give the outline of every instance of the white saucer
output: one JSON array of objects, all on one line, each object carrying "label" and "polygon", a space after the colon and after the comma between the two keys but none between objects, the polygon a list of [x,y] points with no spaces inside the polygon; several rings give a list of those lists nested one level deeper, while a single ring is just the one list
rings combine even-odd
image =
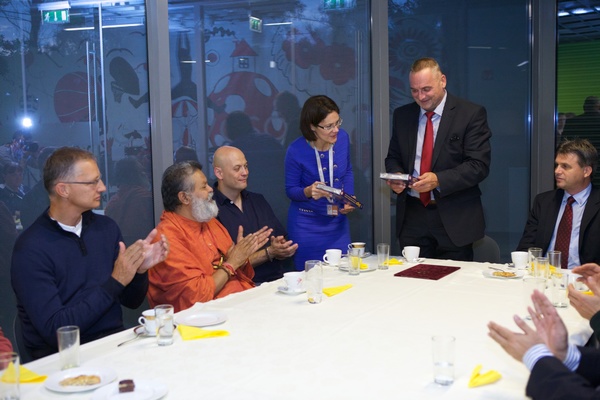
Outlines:
[{"label": "white saucer", "polygon": [[156,333],[148,333],[143,325],[141,325],[134,328],[134,333],[139,336],[146,337],[152,337],[156,336]]},{"label": "white saucer", "polygon": [[306,289],[301,288],[291,291],[293,290],[289,290],[286,286],[280,286],[276,289],[278,289],[278,292],[288,295],[298,295],[306,292]]},{"label": "white saucer", "polygon": [[[369,272],[377,270],[379,268],[370,266],[366,269],[359,269],[360,273]],[[342,264],[339,266],[339,270],[342,271],[347,272],[349,271],[349,267],[348,264]]]},{"label": "white saucer", "polygon": [[424,261],[426,259],[424,258],[420,257],[412,260],[409,260],[405,258],[406,262],[409,263],[420,263]]}]

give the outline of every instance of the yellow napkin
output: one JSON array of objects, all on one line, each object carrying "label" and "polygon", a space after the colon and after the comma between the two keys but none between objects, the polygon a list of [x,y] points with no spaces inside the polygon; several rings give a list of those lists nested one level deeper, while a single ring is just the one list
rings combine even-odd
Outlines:
[{"label": "yellow napkin", "polygon": [[[47,376],[43,375],[39,375],[24,367],[20,365],[19,370],[19,383],[40,383],[46,380]],[[6,371],[1,379],[2,382],[11,383],[15,383],[15,369],[13,364],[10,364]]]},{"label": "yellow napkin", "polygon": [[352,287],[352,284],[348,284],[346,285],[334,287],[326,288],[323,289],[323,292],[326,296],[331,297],[340,293]]},{"label": "yellow napkin", "polygon": [[228,336],[230,332],[223,330],[208,330],[196,327],[180,325],[179,324],[177,328],[183,340],[191,340],[208,338]]},{"label": "yellow napkin", "polygon": [[470,382],[469,380],[468,387],[471,388],[476,387],[484,385],[493,383],[497,381],[502,377],[500,373],[494,370],[491,370],[483,374],[479,374],[482,368],[482,364],[476,366],[471,375]]},{"label": "yellow napkin", "polygon": [[360,269],[363,270],[369,269],[369,266],[366,264],[365,263],[361,263],[360,265]]},{"label": "yellow napkin", "polygon": [[391,258],[385,263],[388,265],[403,265],[403,261],[399,260],[395,258]]}]

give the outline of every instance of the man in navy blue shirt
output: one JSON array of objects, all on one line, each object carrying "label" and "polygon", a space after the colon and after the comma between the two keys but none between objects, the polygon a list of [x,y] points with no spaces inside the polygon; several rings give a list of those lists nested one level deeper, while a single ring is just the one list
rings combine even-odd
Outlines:
[{"label": "man in navy blue shirt", "polygon": [[[286,239],[287,232],[277,218],[263,195],[247,191],[249,171],[248,165],[244,153],[235,147],[223,146],[215,151],[213,164],[215,176],[219,179],[214,186],[214,198],[219,209],[218,219],[228,231],[231,237],[235,240],[240,225],[243,226],[244,232],[256,232],[265,225],[274,230],[269,244],[251,257],[250,261],[255,271],[254,283],[258,284],[281,278],[284,270],[297,249],[298,245]],[[274,188],[274,190],[283,190],[283,188]]]},{"label": "man in navy blue shirt", "polygon": [[144,300],[148,286],[147,270],[166,259],[168,252],[168,243],[164,237],[152,243],[158,233],[153,229],[146,239],[137,241],[126,248],[120,231],[116,223],[108,217],[90,211],[100,206],[102,193],[106,190],[94,157],[91,153],[80,149],[65,147],[55,151],[46,161],[43,172],[44,184],[50,199],[50,205],[18,239],[13,250],[11,273],[11,282],[16,295],[19,321],[25,346],[30,356],[35,359],[57,352],[56,328],[67,325],[79,325],[82,344],[123,329],[121,305],[136,309]]}]

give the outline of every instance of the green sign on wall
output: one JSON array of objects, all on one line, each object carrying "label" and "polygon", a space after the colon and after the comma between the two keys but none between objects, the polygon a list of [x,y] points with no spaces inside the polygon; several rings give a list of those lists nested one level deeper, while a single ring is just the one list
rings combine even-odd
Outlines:
[{"label": "green sign on wall", "polygon": [[69,23],[69,9],[64,10],[42,11],[42,19],[43,23]]}]

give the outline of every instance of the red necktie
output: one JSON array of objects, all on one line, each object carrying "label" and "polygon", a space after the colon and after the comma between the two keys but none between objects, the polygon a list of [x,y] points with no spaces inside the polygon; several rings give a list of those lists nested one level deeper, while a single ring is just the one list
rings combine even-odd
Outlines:
[{"label": "red necktie", "polygon": [[575,200],[571,195],[567,200],[567,203],[558,227],[554,249],[561,252],[561,268],[568,268],[568,263],[569,249],[571,237],[573,213],[572,205]]},{"label": "red necktie", "polygon": [[[420,173],[422,175],[426,172],[431,172],[431,166],[433,150],[434,138],[433,129],[432,118],[435,113],[431,111],[425,113],[427,119],[424,138],[421,156]],[[431,191],[420,193],[420,199],[424,206],[428,205],[431,199]]]}]

